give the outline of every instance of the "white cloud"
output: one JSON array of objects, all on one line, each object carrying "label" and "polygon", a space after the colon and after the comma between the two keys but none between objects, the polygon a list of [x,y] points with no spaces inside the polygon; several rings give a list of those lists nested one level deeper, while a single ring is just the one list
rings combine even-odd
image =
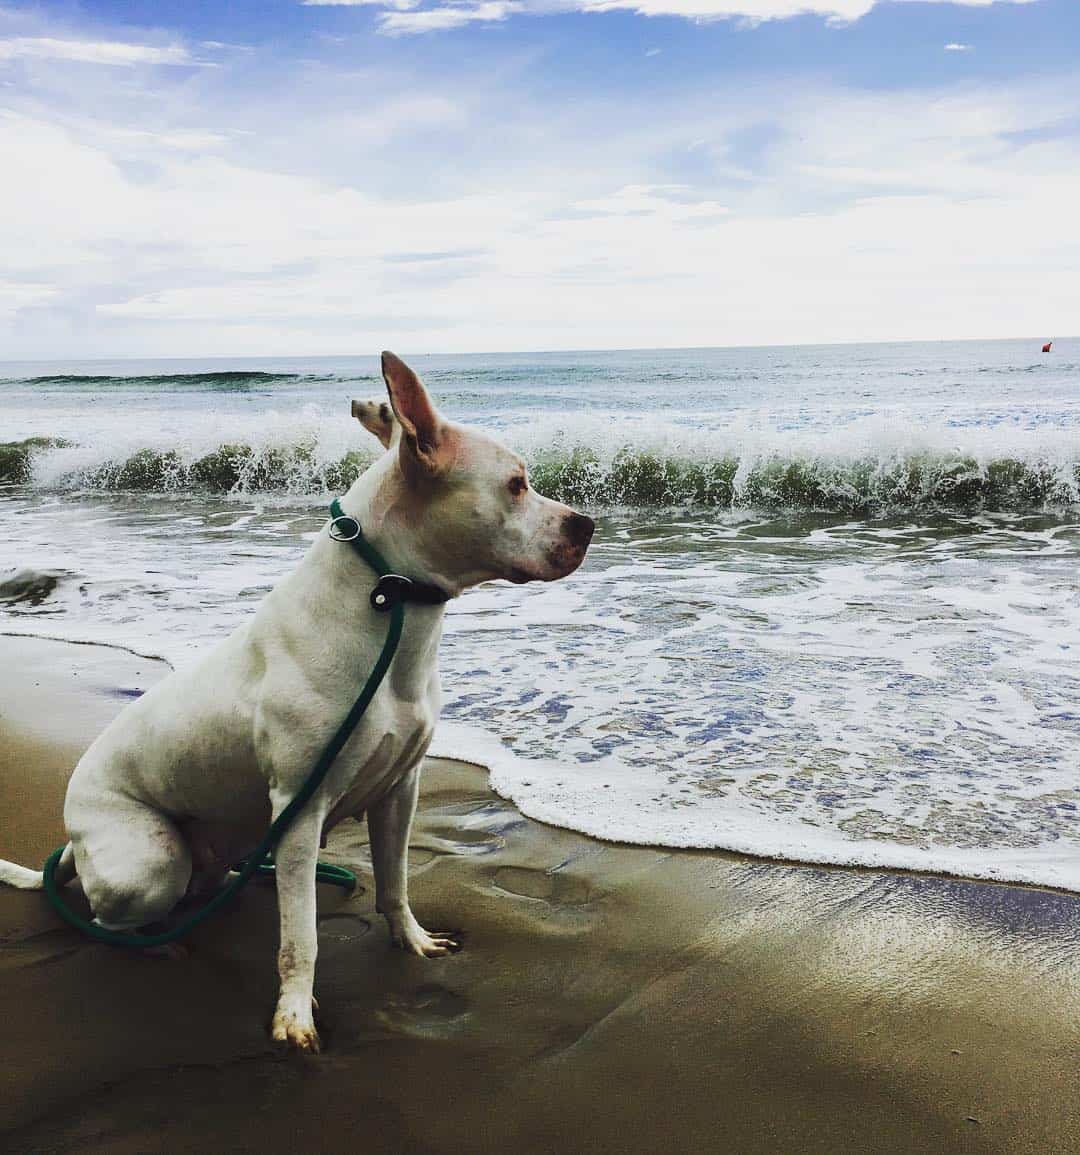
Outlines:
[{"label": "white cloud", "polygon": [[229,137],[223,134],[207,131],[189,131],[181,130],[157,132],[127,128],[111,128],[105,125],[101,130],[113,135],[119,140],[128,140],[138,143],[146,143],[180,151],[198,153],[220,149],[228,143]]},{"label": "white cloud", "polygon": [[[390,35],[451,30],[475,21],[489,22],[500,21],[513,14],[546,15],[554,12],[577,11],[599,13],[614,11],[631,11],[644,16],[675,16],[697,21],[736,19],[758,22],[814,15],[839,23],[855,22],[885,0],[455,0],[423,8],[423,0],[299,0],[304,6],[333,7],[371,6],[390,11],[380,19],[380,29]],[[996,3],[1032,4],[1037,0],[916,0],[971,7],[986,7]]]},{"label": "white cloud", "polygon": [[729,208],[715,201],[700,198],[686,185],[633,185],[623,187],[604,197],[585,199],[574,202],[571,207],[575,217],[654,217],[661,215],[672,224],[711,220],[730,212]]},{"label": "white cloud", "polygon": [[[645,16],[678,16],[701,21],[740,18],[754,22],[784,19],[807,15],[817,15],[835,22],[853,22],[866,15],[883,0],[572,0],[572,6],[595,12],[629,10]],[[972,7],[984,7],[996,3],[1033,3],[1037,0],[927,0],[927,2],[949,3]]]},{"label": "white cloud", "polygon": [[474,22],[498,22],[510,15],[523,10],[523,5],[515,0],[479,0],[479,2],[441,6],[435,8],[392,11],[381,15],[379,27],[384,34],[395,36],[456,29]]},{"label": "white cloud", "polygon": [[304,69],[303,83],[275,62],[260,85],[249,72],[228,88],[228,69],[208,70],[169,85],[168,74],[101,69],[57,87],[11,93],[12,111],[0,112],[0,155],[19,179],[0,182],[0,342],[7,357],[338,353],[396,343],[414,350],[729,344],[989,335],[1068,328],[1080,311],[1080,248],[1073,207],[1080,199],[1080,148],[1070,128],[1080,112],[1080,80],[1061,76],[984,88],[868,92],[775,81],[762,85],[712,79],[674,91],[536,97],[522,68],[428,70],[396,60],[393,71]]},{"label": "white cloud", "polygon": [[192,59],[184,46],[176,44],[160,46],[111,41],[76,40],[41,37],[12,37],[0,40],[0,61],[26,59],[61,60],[111,66],[131,67],[142,64],[159,65],[191,65],[201,63]]},{"label": "white cloud", "polygon": [[59,295],[60,291],[58,287],[50,284],[29,282],[23,283],[0,280],[0,319],[6,320],[13,319],[19,311],[42,304]]},{"label": "white cloud", "polygon": [[573,6],[589,12],[602,12],[628,10],[647,16],[673,15],[698,20],[715,20],[737,18],[759,21],[789,18],[801,15],[817,15],[836,20],[853,21],[868,13],[875,5],[876,0],[578,0]]},{"label": "white cloud", "polygon": [[301,6],[310,7],[357,7],[372,6],[396,8],[404,10],[418,6],[420,0],[397,0],[393,2],[389,0],[300,0]]},{"label": "white cloud", "polygon": [[951,52],[965,52],[970,51],[970,45],[963,43],[955,42],[951,42],[944,45],[944,51]]}]

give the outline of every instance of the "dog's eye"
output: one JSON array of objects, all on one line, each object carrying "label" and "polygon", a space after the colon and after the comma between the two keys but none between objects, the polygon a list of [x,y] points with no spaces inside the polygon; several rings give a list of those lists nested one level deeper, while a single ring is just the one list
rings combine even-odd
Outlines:
[{"label": "dog's eye", "polygon": [[509,480],[508,487],[512,495],[518,496],[525,492],[528,487],[528,483],[524,476],[518,475]]}]

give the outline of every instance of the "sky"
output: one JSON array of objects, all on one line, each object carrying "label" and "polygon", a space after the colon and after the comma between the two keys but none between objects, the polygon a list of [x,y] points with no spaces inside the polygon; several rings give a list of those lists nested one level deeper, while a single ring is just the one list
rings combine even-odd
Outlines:
[{"label": "sky", "polygon": [[1080,4],[1073,0],[278,0],[142,0],[21,4],[0,1],[0,359],[359,355],[387,347],[414,353],[737,345],[1080,334]]}]

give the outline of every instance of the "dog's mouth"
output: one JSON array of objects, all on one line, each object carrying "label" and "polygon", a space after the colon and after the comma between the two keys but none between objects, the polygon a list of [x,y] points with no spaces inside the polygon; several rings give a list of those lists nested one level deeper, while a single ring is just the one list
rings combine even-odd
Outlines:
[{"label": "dog's mouth", "polygon": [[520,567],[513,567],[506,573],[506,579],[515,584],[523,584],[536,581],[547,582],[555,581],[567,576],[578,568],[584,559],[585,549],[572,549],[568,551],[552,551],[547,558],[548,566],[544,572],[538,572]]}]

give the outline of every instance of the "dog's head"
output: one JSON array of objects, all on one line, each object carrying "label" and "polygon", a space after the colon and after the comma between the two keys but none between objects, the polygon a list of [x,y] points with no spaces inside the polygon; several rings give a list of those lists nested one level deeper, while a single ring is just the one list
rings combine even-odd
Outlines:
[{"label": "dog's head", "polygon": [[594,531],[593,521],[560,503],[541,496],[530,485],[524,461],[486,433],[450,422],[439,413],[417,375],[393,353],[383,352],[381,364],[391,410],[388,421],[375,402],[353,403],[353,414],[388,448],[394,459],[387,480],[389,491],[383,519],[395,538],[395,546],[406,550],[415,569],[445,583],[454,593],[485,580],[504,579],[517,583],[555,580],[572,573],[582,562]]}]

